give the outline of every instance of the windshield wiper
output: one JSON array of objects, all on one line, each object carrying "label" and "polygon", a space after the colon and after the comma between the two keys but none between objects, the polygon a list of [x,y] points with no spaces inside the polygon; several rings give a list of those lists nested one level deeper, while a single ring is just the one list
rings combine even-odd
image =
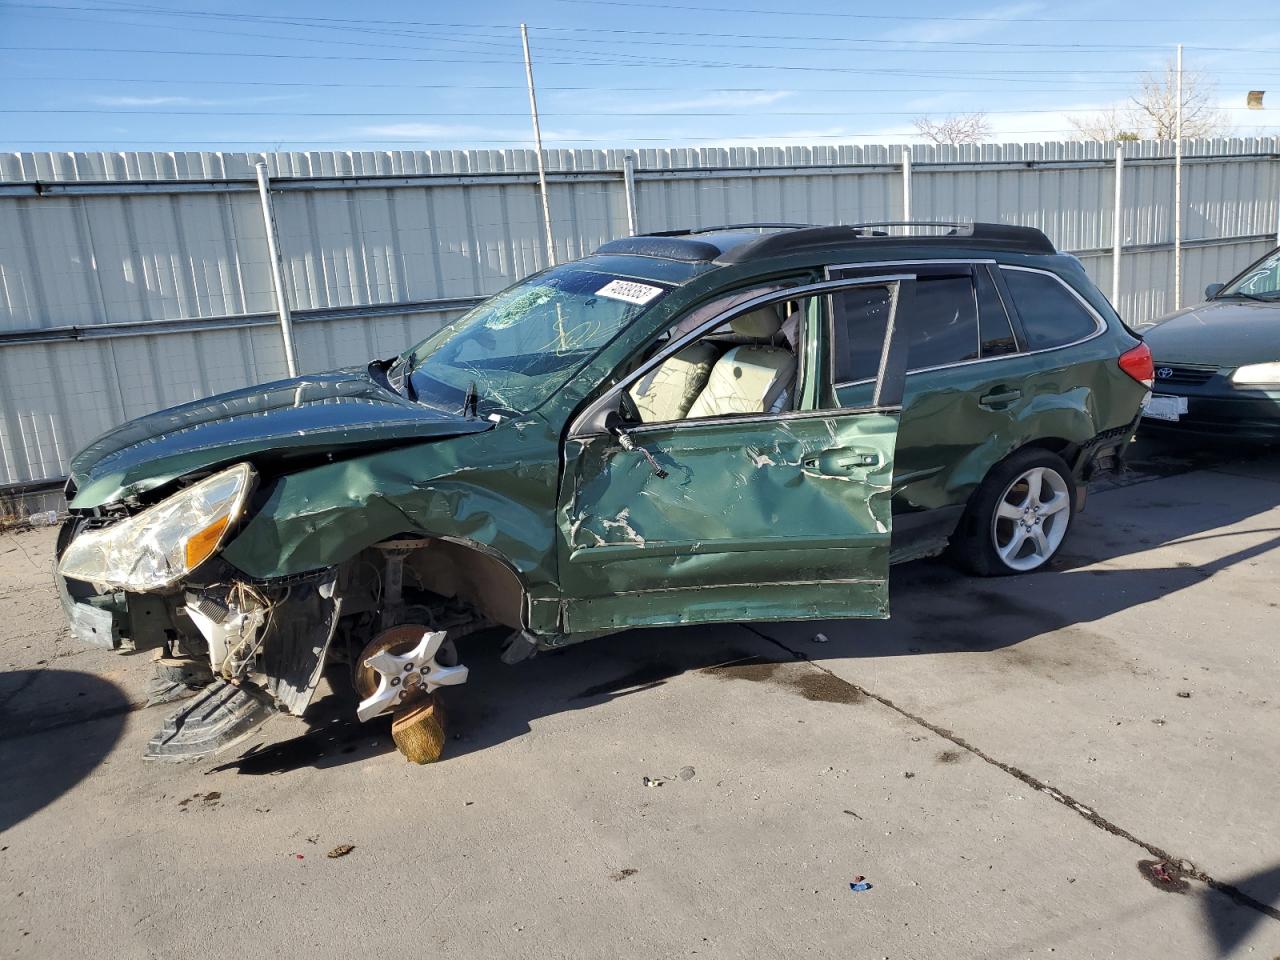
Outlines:
[{"label": "windshield wiper", "polygon": [[1255,294],[1238,291],[1225,295],[1219,294],[1215,299],[1242,298],[1257,302],[1269,303],[1273,303],[1277,302],[1277,296],[1263,296]]}]

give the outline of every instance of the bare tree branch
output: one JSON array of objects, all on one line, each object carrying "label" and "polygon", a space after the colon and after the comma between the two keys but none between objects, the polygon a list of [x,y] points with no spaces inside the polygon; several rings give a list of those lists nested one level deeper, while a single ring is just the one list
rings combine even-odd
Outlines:
[{"label": "bare tree branch", "polygon": [[[1177,94],[1177,75],[1175,62],[1171,60],[1160,74],[1148,74],[1142,78],[1140,91],[1124,106],[1111,107],[1092,116],[1070,120],[1082,138],[1095,140],[1172,139],[1176,136]],[[1215,106],[1213,87],[1202,73],[1183,69],[1182,122],[1183,137],[1189,139],[1222,136],[1230,134],[1230,125],[1224,112]]]},{"label": "bare tree branch", "polygon": [[985,113],[980,112],[949,116],[936,121],[926,115],[913,121],[915,127],[921,136],[935,144],[946,145],[981,142],[990,138],[991,130]]}]

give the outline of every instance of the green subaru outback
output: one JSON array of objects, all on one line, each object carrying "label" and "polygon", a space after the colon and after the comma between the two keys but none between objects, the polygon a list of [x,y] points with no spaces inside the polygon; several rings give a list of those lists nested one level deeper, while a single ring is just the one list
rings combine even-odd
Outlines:
[{"label": "green subaru outback", "polygon": [[236,740],[273,711],[304,712],[328,661],[350,664],[362,719],[428,710],[435,688],[465,682],[459,639],[483,627],[509,630],[505,661],[611,631],[674,624],[887,616],[889,563],[948,551],[976,575],[1018,574],[1042,568],[1062,545],[1094,472],[1117,467],[1153,378],[1150,354],[1072,259],[1035,229],[985,224],[812,226],[756,224],[631,237],[518,282],[399,356],[356,368],[249,388],[153,414],[108,432],[74,458],[67,493],[72,514],[60,537],[57,579],[71,624],[84,640],[108,647],[156,647],[163,697],[196,694],[151,740],[151,756],[193,756]]}]

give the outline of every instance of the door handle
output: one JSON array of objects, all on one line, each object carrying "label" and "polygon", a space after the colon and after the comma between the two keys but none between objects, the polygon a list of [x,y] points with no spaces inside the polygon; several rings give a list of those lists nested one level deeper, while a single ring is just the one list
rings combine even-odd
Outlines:
[{"label": "door handle", "polygon": [[821,452],[819,455],[804,460],[803,464],[806,468],[826,475],[845,476],[881,466],[883,459],[879,451],[867,448],[833,448]]},{"label": "door handle", "polygon": [[1002,386],[998,386],[988,393],[980,397],[978,402],[981,407],[991,410],[1003,410],[1021,398],[1022,394],[1020,390]]}]

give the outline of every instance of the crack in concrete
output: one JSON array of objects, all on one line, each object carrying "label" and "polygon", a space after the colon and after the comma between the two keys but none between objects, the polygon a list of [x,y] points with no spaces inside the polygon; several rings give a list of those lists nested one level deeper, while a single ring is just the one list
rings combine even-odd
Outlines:
[{"label": "crack in concrete", "polygon": [[914,714],[887,698],[839,676],[823,665],[812,660],[806,653],[793,649],[783,642],[745,623],[744,628],[855,691],[864,697],[871,698],[907,719],[954,744],[1071,810],[1094,826],[1110,834],[1134,844],[1160,860],[1176,865],[1182,876],[1193,878],[1229,898],[1238,905],[1254,910],[1274,920],[1280,921],[1280,910],[1252,897],[1233,885],[1217,880],[1188,860],[1176,857],[1151,842],[1141,839],[1065,793],[1012,765],[997,759],[953,732]]}]

